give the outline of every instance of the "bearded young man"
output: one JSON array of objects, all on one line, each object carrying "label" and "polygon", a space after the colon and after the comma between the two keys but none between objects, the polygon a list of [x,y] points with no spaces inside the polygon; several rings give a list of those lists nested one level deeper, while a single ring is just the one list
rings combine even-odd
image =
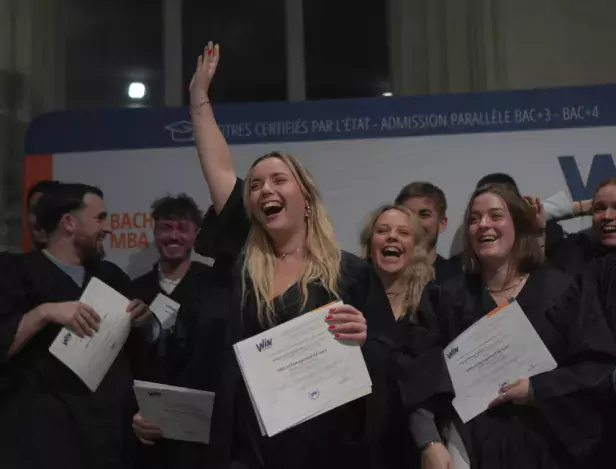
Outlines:
[{"label": "bearded young man", "polygon": [[[89,468],[124,469],[132,466],[135,448],[131,422],[136,406],[132,388],[133,380],[127,358],[122,350],[96,391],[92,393],[82,381],[48,351],[62,327],[67,327],[81,337],[94,334],[100,323],[100,314],[78,301],[90,278],[96,277],[128,298],[132,298],[130,280],[124,272],[112,263],[102,260],[104,256],[103,240],[110,230],[102,192],[97,188],[81,184],[58,184],[52,194],[42,194],[36,205],[36,223],[47,235],[45,248],[13,257],[11,272],[0,287],[0,363],[2,380],[0,404],[0,451],[3,469],[76,469]],[[133,300],[125,312],[132,317],[133,327],[143,332],[151,326],[151,313],[141,300]]]}]

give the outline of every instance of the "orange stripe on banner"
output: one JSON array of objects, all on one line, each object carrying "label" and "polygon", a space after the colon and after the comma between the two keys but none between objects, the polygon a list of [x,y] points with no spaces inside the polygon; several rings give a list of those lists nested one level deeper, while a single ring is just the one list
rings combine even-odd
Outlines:
[{"label": "orange stripe on banner", "polygon": [[27,194],[30,188],[40,181],[45,180],[51,180],[53,177],[52,155],[30,155],[25,157],[24,170],[24,187],[22,199],[22,248],[23,252],[30,251],[32,244],[29,234],[27,219],[27,209],[26,205],[27,199]]},{"label": "orange stripe on banner", "polygon": [[499,306],[488,313],[487,314],[488,317],[492,316],[503,309],[514,301],[516,301],[513,299],[509,299],[507,302]]}]

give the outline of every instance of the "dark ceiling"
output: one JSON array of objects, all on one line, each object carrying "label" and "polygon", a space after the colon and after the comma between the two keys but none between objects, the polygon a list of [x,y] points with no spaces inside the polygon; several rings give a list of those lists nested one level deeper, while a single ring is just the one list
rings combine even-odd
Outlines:
[{"label": "dark ceiling", "polygon": [[[66,16],[67,37],[67,106],[73,108],[112,107],[127,105],[126,86],[133,80],[144,81],[148,87],[147,106],[162,106],[164,85],[162,51],[163,35],[162,0],[68,0],[70,10]],[[221,63],[213,91],[213,99],[225,102],[284,100],[286,91],[284,0],[184,0],[183,15],[183,81],[186,89],[199,54],[209,39],[220,42],[222,51]],[[388,68],[385,0],[304,0],[304,22],[307,93],[308,99],[317,99],[374,96],[388,90]]]}]

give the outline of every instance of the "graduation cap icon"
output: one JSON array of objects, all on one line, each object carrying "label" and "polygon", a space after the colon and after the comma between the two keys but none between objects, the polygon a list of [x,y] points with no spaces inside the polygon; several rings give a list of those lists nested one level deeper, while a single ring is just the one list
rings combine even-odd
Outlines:
[{"label": "graduation cap icon", "polygon": [[187,121],[179,121],[165,126],[165,129],[171,133],[171,137],[174,142],[194,142],[194,137],[193,126],[191,122]]}]

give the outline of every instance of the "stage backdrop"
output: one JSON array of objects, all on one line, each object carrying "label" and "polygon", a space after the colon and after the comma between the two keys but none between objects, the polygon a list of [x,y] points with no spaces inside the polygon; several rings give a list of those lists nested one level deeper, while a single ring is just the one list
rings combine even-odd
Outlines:
[{"label": "stage backdrop", "polygon": [[[343,248],[358,253],[361,222],[369,211],[393,199],[401,187],[412,181],[430,181],[442,188],[447,196],[449,227],[439,240],[439,253],[448,256],[468,198],[478,179],[489,172],[511,173],[524,193],[546,197],[564,189],[574,201],[589,198],[600,180],[616,176],[613,154],[616,150],[616,85],[507,92],[308,102],[214,106],[221,129],[232,147],[238,173],[244,175],[253,159],[274,149],[298,155],[315,177]],[[48,178],[96,185],[104,190],[113,231],[106,241],[108,258],[134,276],[148,270],[156,258],[151,245],[152,227],[149,204],[159,196],[186,192],[206,210],[210,198],[196,156],[193,131],[187,109],[123,109],[56,113],[41,116],[32,123],[27,140],[25,191],[37,180]],[[576,231],[589,225],[589,220],[566,221],[565,228]],[[24,238],[24,250],[29,248],[29,240]]]}]

